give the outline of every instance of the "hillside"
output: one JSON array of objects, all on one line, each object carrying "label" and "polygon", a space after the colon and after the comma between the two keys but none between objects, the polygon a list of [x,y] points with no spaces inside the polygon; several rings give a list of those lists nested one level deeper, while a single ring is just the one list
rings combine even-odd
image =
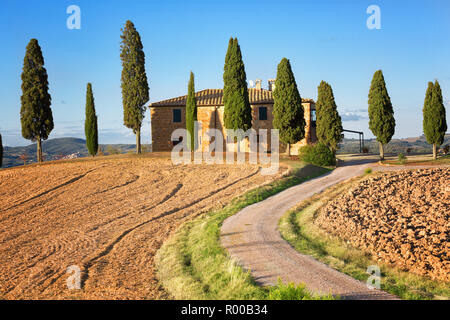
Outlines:
[{"label": "hillside", "polygon": [[[63,158],[75,158],[88,156],[88,152],[86,146],[86,141],[82,139],[68,137],[70,138],[60,138],[47,140],[42,143],[43,146],[44,160],[55,160]],[[25,155],[27,164],[36,162],[36,143],[27,146],[13,147],[4,147],[4,152],[3,167],[11,167],[25,164],[23,160],[19,157]],[[100,149],[104,153],[124,153],[133,152],[136,146],[132,144],[115,144],[113,145],[100,145]]]},{"label": "hillside", "polygon": [[[410,149],[410,154],[431,153],[432,151],[432,146],[428,143],[423,135],[419,137],[404,138],[402,139],[393,139],[385,148],[385,153],[401,153],[408,154],[407,150]],[[345,153],[359,153],[359,140],[355,139],[344,139],[342,143],[341,143],[339,148],[338,153],[342,154]],[[368,140],[364,140],[364,146],[369,148],[369,153],[378,153],[379,149],[378,142],[374,139],[370,139]],[[450,144],[450,134],[446,134],[444,141],[443,146]]]},{"label": "hillside", "polygon": [[[75,158],[88,156],[85,140],[77,138],[72,138],[63,138],[51,139],[43,142],[44,160],[55,160],[63,158]],[[386,146],[385,153],[406,153],[409,148],[411,154],[432,153],[432,147],[426,141],[425,136],[420,137],[416,137],[400,139],[394,139]],[[27,146],[13,147],[4,147],[4,152],[3,167],[11,167],[25,164],[20,157],[26,154],[26,163],[28,164],[36,162],[36,144],[31,144]],[[136,146],[132,144],[102,144],[99,149],[105,154],[134,152]],[[352,153],[359,153],[359,140],[355,139],[344,139],[340,145],[339,154]],[[369,152],[374,153],[378,153],[378,142],[374,139],[364,140],[364,145],[369,148]],[[443,146],[444,145],[450,144],[450,134],[446,134]],[[150,149],[150,145],[143,145],[143,148]]]}]

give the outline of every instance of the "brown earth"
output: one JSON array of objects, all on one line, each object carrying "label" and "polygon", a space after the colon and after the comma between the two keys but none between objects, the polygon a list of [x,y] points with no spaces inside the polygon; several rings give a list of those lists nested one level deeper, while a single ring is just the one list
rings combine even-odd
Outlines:
[{"label": "brown earth", "polygon": [[315,223],[323,229],[347,241],[354,246],[360,248],[376,257],[383,262],[397,266],[404,270],[417,274],[427,276],[435,280],[450,281],[450,168],[413,170],[379,174],[364,180],[344,194],[328,203],[319,213]]},{"label": "brown earth", "polygon": [[[101,158],[97,160],[82,161],[0,170],[0,298],[7,299],[160,299],[169,298],[159,285],[154,271],[154,255],[166,238],[184,221],[214,207],[223,205],[242,192],[277,177],[275,176],[262,176],[255,165],[173,165],[170,160],[160,157],[146,158],[120,157],[116,159]],[[81,290],[68,290],[66,282],[70,275],[66,269],[72,265],[79,266],[82,272]]]}]

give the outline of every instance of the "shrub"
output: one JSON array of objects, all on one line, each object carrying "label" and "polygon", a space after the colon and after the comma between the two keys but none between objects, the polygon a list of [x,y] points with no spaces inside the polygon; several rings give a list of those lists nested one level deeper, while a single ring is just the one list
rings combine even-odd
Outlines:
[{"label": "shrub", "polygon": [[285,284],[279,279],[276,286],[269,289],[268,300],[335,300],[331,295],[321,296],[311,294],[306,288],[305,284],[296,285],[293,283]]},{"label": "shrub", "polygon": [[399,153],[398,155],[398,159],[401,164],[404,164],[405,163],[407,158],[406,157],[403,153]]},{"label": "shrub", "polygon": [[364,172],[366,173],[364,174],[371,174],[372,172],[372,168],[368,168],[367,169],[366,168]]},{"label": "shrub", "polygon": [[322,166],[333,166],[337,163],[334,155],[332,151],[328,147],[320,143],[315,145],[309,145],[305,146],[300,149],[300,157],[302,161],[310,163],[315,165]]},{"label": "shrub", "polygon": [[449,154],[450,150],[450,145],[447,144],[447,145],[443,147],[443,150],[446,155]]},{"label": "shrub", "polygon": [[367,147],[363,147],[362,150],[362,152],[366,154],[369,153],[369,148]]}]

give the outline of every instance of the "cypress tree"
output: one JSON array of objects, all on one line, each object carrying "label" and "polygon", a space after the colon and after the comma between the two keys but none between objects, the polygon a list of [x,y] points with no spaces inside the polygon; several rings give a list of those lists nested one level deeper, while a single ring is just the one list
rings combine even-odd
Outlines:
[{"label": "cypress tree", "polygon": [[145,114],[145,108],[144,104],[149,100],[149,88],[145,68],[145,55],[143,51],[143,47],[140,36],[132,22],[128,20],[122,32],[121,39],[121,59],[123,68],[121,78],[122,98],[124,113],[124,125],[132,130],[136,137],[136,153],[141,154],[141,144],[140,139],[142,122]]},{"label": "cypress tree", "polygon": [[335,101],[332,88],[327,82],[323,81],[322,80],[318,88],[318,99],[316,105],[316,125],[317,123],[316,131],[319,142],[329,147],[332,152],[335,153],[338,145],[342,138],[342,131],[343,129],[340,115],[339,115]]},{"label": "cypress tree", "polygon": [[384,145],[390,142],[391,139],[395,132],[395,121],[393,107],[388,94],[383,74],[381,70],[375,72],[373,77],[369,94],[368,106],[369,122],[369,127],[379,143],[380,159],[384,161]]},{"label": "cypress tree", "polygon": [[224,109],[224,120],[225,128],[234,130],[241,129],[246,132],[252,125],[252,112],[249,100],[245,69],[239,44],[237,39],[230,38],[227,52],[225,60],[223,79],[224,83],[223,97]]},{"label": "cypress tree", "polygon": [[423,109],[423,130],[428,143],[433,145],[433,159],[437,159],[437,149],[444,141],[445,133],[447,129],[446,116],[446,111],[443,102],[442,92],[438,80],[434,84],[429,81]]},{"label": "cypress tree", "polygon": [[98,136],[97,117],[95,109],[95,106],[91,83],[87,83],[86,104],[86,111],[85,128],[86,144],[89,154],[93,156],[97,155],[98,149]]},{"label": "cypress tree", "polygon": [[0,136],[0,168],[2,167],[3,155],[3,151],[2,138],[1,133]]},{"label": "cypress tree", "polygon": [[196,102],[195,91],[194,75],[191,71],[190,75],[190,79],[188,85],[188,92],[186,104],[186,128],[190,135],[191,139],[189,147],[191,151],[195,151],[196,147],[195,143],[194,126],[195,121],[197,121],[197,106]]},{"label": "cypress tree", "polygon": [[47,140],[50,133],[54,127],[52,112],[50,107],[51,103],[51,97],[48,91],[48,78],[46,70],[44,67],[44,60],[40,46],[36,39],[31,39],[26,48],[26,52],[24,60],[23,71],[21,76],[22,82],[21,111],[20,111],[22,131],[22,136],[26,139],[37,142],[37,162],[43,162],[41,140]]},{"label": "cypress tree", "polygon": [[304,111],[300,94],[298,90],[294,75],[291,68],[290,61],[284,57],[279,64],[277,70],[277,75],[275,83],[275,89],[273,93],[274,102],[273,113],[273,127],[279,130],[279,135],[280,141],[287,144],[288,148],[287,152],[290,156],[290,145],[296,143],[305,137],[305,126]]}]

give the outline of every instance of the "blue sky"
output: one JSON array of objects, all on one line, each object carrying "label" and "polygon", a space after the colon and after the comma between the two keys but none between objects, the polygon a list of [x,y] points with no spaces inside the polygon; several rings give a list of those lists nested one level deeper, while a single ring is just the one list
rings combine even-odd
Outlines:
[{"label": "blue sky", "polygon": [[[123,126],[120,84],[120,30],[127,19],[132,20],[141,35],[146,56],[146,68],[149,79],[151,102],[186,94],[189,71],[195,72],[197,90],[222,87],[223,64],[229,37],[239,37],[248,79],[262,79],[265,87],[267,79],[276,77],[276,66],[283,57],[290,58],[302,98],[317,98],[317,87],[322,79],[332,85],[345,128],[364,131],[367,137],[372,137],[367,120],[367,97],[373,73],[379,69],[383,70],[389,93],[394,107],[397,124],[395,138],[422,135],[422,106],[428,81],[439,80],[446,100],[447,119],[450,119],[450,2],[446,0],[414,1],[358,1],[354,0],[326,1],[264,1],[146,1],[142,0],[110,1],[43,0],[39,1],[0,0],[0,32],[3,44],[0,54],[0,128],[5,146],[22,145],[30,143],[20,136],[20,78],[26,46],[31,38],[37,38],[42,48],[49,78],[55,127],[49,138],[66,136],[83,137],[86,82],[92,82],[99,119],[99,143],[134,143],[135,139],[131,131]],[[66,26],[67,15],[66,10],[69,5],[78,5],[81,10],[81,30],[69,30]],[[369,30],[366,25],[368,5],[377,4],[381,10],[381,30]],[[147,111],[143,129],[143,143],[150,143],[150,115]]]}]

